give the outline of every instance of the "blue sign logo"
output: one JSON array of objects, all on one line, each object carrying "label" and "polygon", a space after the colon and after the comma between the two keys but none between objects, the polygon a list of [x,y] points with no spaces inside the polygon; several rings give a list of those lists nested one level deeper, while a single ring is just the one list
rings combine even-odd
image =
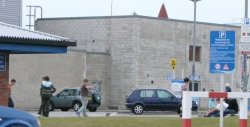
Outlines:
[{"label": "blue sign logo", "polygon": [[231,73],[234,71],[235,65],[235,31],[211,31],[210,34],[210,73]]},{"label": "blue sign logo", "polygon": [[249,25],[250,24],[249,19],[250,18],[245,18],[244,20],[244,24]]},{"label": "blue sign logo", "polygon": [[219,38],[226,38],[226,32],[222,31],[223,32],[219,32]]}]

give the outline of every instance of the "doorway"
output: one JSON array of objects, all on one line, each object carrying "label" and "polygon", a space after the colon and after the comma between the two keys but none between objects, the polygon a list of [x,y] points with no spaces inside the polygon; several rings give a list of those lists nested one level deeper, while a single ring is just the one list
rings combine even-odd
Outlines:
[{"label": "doorway", "polygon": [[[202,83],[195,81],[194,86],[194,91],[200,91],[201,87],[200,89],[200,84]],[[189,91],[192,91],[192,82],[190,82],[189,85]]]}]

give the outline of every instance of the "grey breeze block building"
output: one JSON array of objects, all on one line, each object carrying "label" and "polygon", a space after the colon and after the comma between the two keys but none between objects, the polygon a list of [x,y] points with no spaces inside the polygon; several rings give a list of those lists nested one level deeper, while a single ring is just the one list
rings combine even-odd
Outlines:
[{"label": "grey breeze block building", "polygon": [[[64,18],[45,18],[37,20],[35,26],[36,30],[67,37],[77,40],[77,47],[70,48],[68,54],[51,54],[36,56],[38,55],[11,55],[10,60],[10,78],[16,78],[18,82],[13,91],[13,97],[18,108],[38,108],[40,103],[39,89],[42,76],[49,75],[59,91],[67,87],[76,87],[80,85],[85,77],[99,84],[102,97],[102,109],[113,108],[124,109],[125,98],[132,89],[141,88],[160,88],[171,89],[171,81],[167,79],[167,75],[171,75],[173,70],[170,64],[171,59],[175,58],[177,60],[176,73],[176,79],[182,79],[191,75],[192,67],[193,22],[173,19],[162,19],[136,15],[131,16],[84,17]],[[240,27],[238,26],[197,22],[196,29],[196,74],[199,78],[195,81],[195,90],[201,91],[204,87],[207,92],[211,87],[218,91],[220,90],[220,74],[209,74],[209,58],[210,32],[215,30],[222,31],[232,30],[236,32],[236,52],[235,63],[236,65],[234,73],[225,75],[225,83],[228,82],[232,85],[234,91],[240,91],[240,65],[241,57],[238,49],[238,45],[240,34]],[[202,106],[206,107],[208,103],[201,103]]]}]

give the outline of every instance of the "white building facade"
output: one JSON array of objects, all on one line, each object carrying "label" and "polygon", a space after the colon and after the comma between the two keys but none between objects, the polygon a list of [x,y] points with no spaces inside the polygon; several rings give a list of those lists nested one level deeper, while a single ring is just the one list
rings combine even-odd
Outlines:
[{"label": "white building facade", "polygon": [[15,25],[17,26],[21,26],[22,24],[22,0],[0,0],[0,22],[3,22],[9,24]]}]

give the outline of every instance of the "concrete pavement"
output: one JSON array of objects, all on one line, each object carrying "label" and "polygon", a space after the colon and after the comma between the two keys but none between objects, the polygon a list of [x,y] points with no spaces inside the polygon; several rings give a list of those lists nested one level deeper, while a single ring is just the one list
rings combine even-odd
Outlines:
[{"label": "concrete pavement", "polygon": [[[136,115],[127,110],[102,110],[104,111],[91,112],[87,112],[88,117],[108,117],[106,116],[115,117],[179,117],[179,116],[176,112],[166,111],[149,111],[145,112],[141,115]],[[49,117],[78,117],[74,111],[63,112],[59,110],[58,111],[54,111],[50,112]],[[34,111],[28,111],[32,114],[37,117],[39,117],[39,115]],[[198,117],[198,113],[197,112],[193,112],[195,113],[192,113],[192,117]]]}]

